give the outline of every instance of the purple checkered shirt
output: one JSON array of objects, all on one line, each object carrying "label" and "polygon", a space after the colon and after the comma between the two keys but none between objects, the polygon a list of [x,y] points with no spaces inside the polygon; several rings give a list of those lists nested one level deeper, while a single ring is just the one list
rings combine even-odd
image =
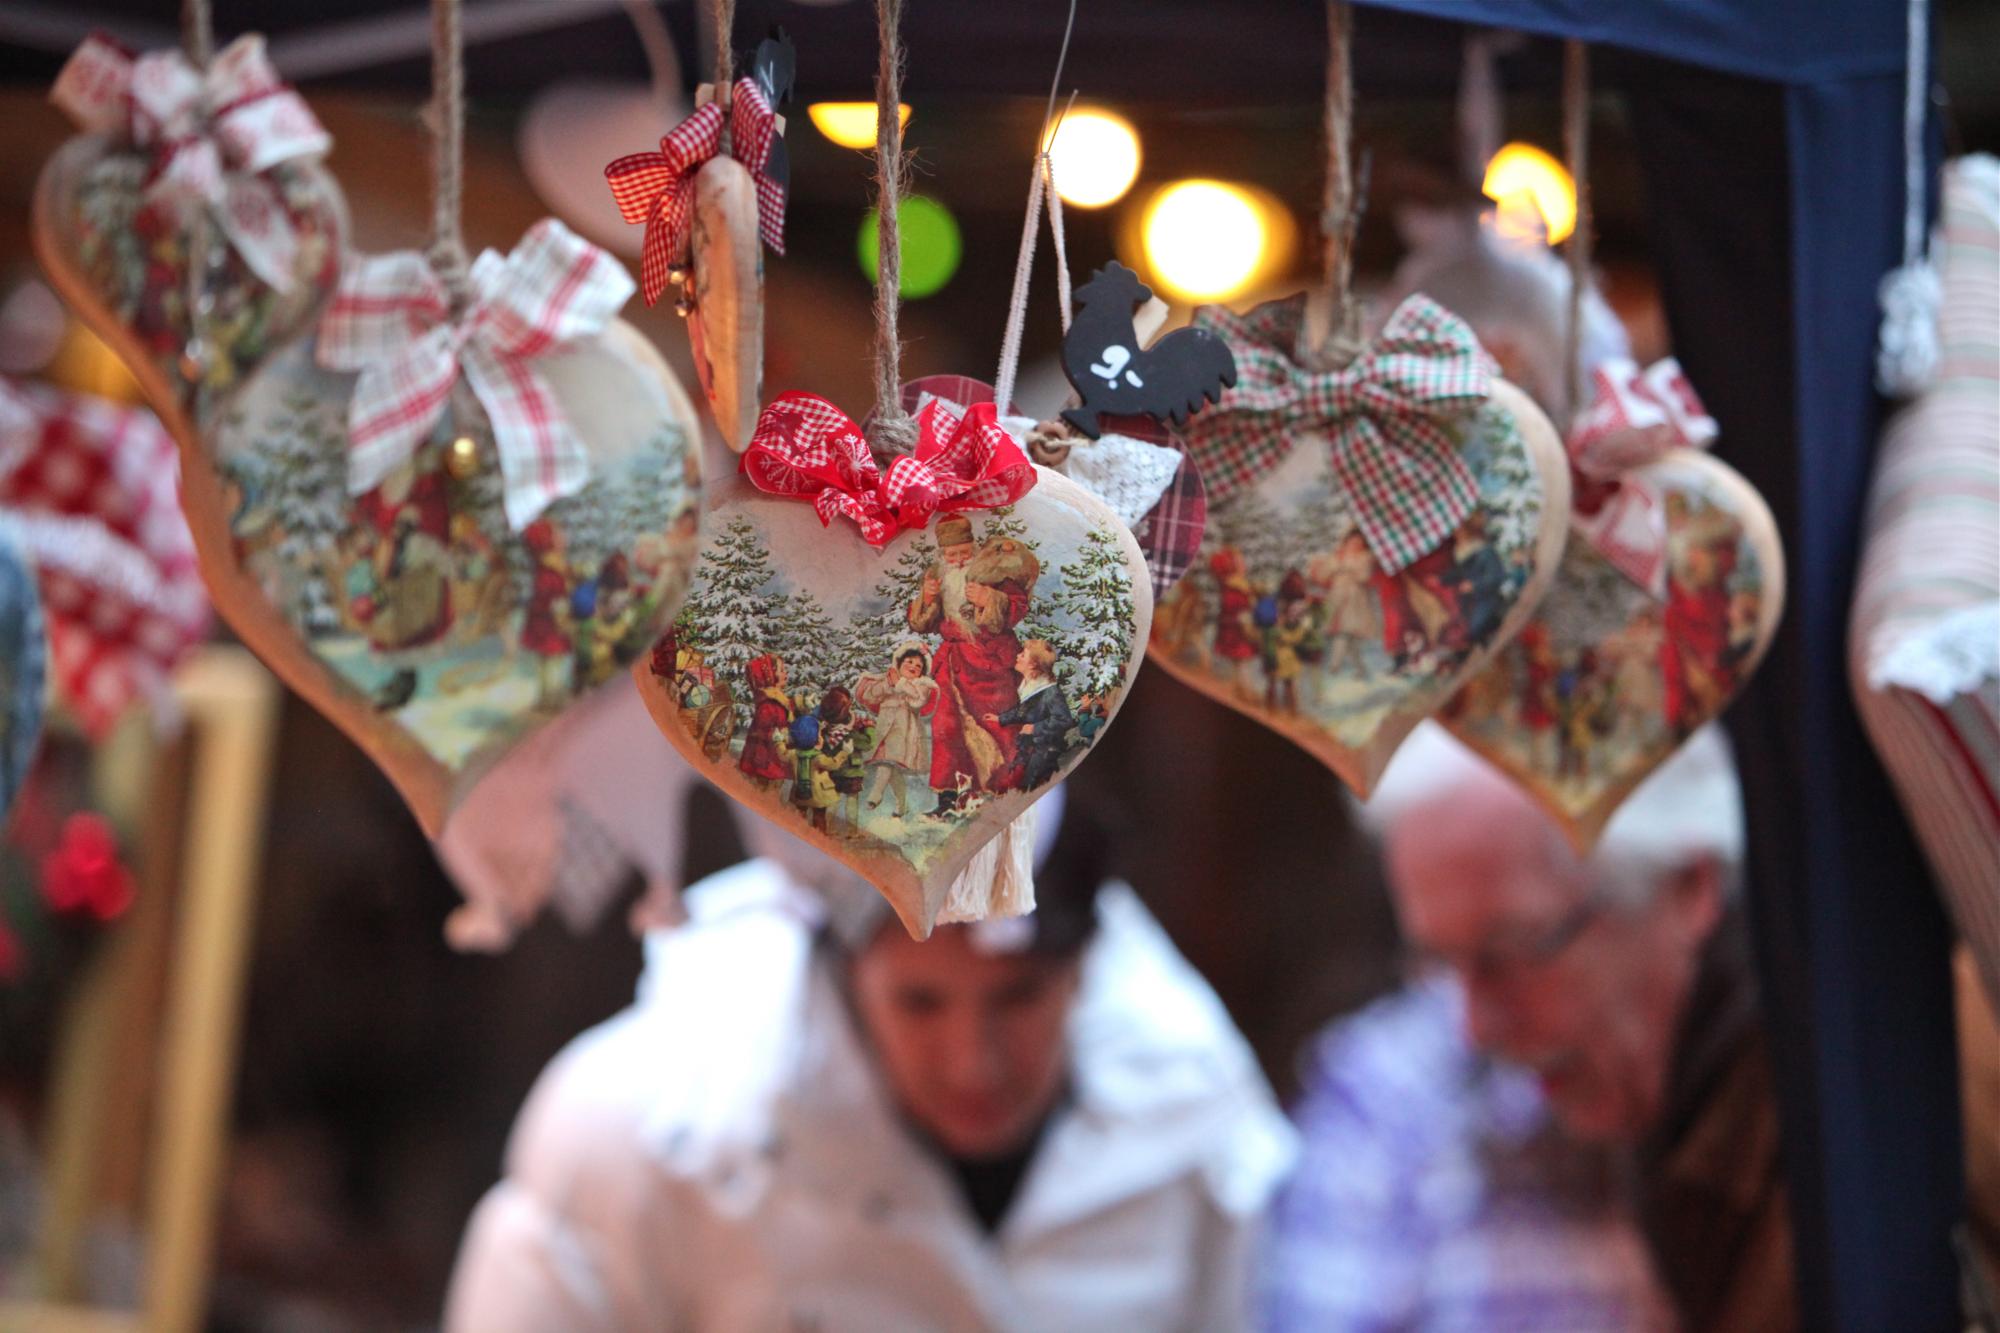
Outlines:
[{"label": "purple checkered shirt", "polygon": [[1275,1212],[1264,1289],[1265,1328],[1333,1333],[1644,1333],[1676,1327],[1644,1244],[1617,1185],[1618,1167],[1607,1155],[1560,1138],[1531,1077],[1481,1060],[1463,1041],[1461,994],[1454,984],[1430,980],[1375,1004],[1322,1039],[1298,1115],[1304,1156]]}]

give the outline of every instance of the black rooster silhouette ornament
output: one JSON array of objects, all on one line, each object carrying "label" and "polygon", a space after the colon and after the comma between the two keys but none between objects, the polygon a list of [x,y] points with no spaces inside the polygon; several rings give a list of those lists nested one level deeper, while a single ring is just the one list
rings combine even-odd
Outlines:
[{"label": "black rooster silhouette ornament", "polygon": [[[794,88],[796,59],[794,44],[781,26],[773,30],[771,35],[759,43],[752,60],[751,75],[774,112],[791,97]],[[769,155],[763,169],[766,176],[782,188],[789,188],[789,154],[783,134],[772,136]]]},{"label": "black rooster silhouette ornament", "polygon": [[1102,416],[1149,416],[1179,425],[1206,403],[1218,401],[1223,389],[1234,385],[1238,376],[1234,358],[1226,343],[1206,329],[1186,328],[1170,332],[1148,347],[1139,347],[1133,313],[1153,295],[1132,270],[1114,261],[1104,266],[1074,292],[1079,306],[1062,346],[1063,369],[1083,404],[1061,412],[1063,419],[1092,440],[1102,434]]}]

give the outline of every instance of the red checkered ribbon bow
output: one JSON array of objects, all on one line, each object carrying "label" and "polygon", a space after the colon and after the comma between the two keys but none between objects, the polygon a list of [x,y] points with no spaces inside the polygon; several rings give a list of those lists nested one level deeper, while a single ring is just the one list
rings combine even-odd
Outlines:
[{"label": "red checkered ribbon bow", "polygon": [[536,359],[600,332],[633,292],[623,266],[552,218],[532,228],[509,256],[485,250],[470,269],[471,300],[459,318],[452,318],[444,288],[425,257],[413,251],[351,259],[321,323],[316,355],[328,369],[359,373],[349,411],[349,491],[359,495],[377,486],[431,434],[461,372],[488,417],[502,473],[506,513],[517,530],[532,522],[549,503],[580,490],[589,478],[588,458],[551,390],[532,365]]},{"label": "red checkered ribbon bow", "polygon": [[1706,448],[1719,432],[1676,360],[1668,358],[1641,371],[1633,360],[1617,358],[1605,361],[1593,373],[1594,400],[1572,425],[1568,445],[1574,480],[1572,526],[1626,577],[1660,597],[1665,595],[1665,518],[1662,497],[1635,472],[1676,447]]},{"label": "red checkered ribbon bow", "polygon": [[326,154],[332,142],[297,92],[282,84],[266,56],[261,36],[245,35],[226,47],[200,72],[178,50],[159,51],[135,58],[102,35],[89,37],[64,65],[50,98],[90,133],[124,134],[154,157],[145,197],[169,204],[182,219],[205,207],[257,277],[275,290],[290,289],[298,243],[278,186],[262,174],[282,162]]},{"label": "red checkered ribbon bow", "polygon": [[[692,225],[694,177],[701,166],[720,152],[725,112],[710,101],[661,140],[659,150],[626,155],[608,165],[604,171],[625,221],[646,226],[642,256],[641,291],[648,306],[654,304],[669,282],[669,270],[688,256]],[[755,80],[744,78],[735,82],[727,114],[732,156],[749,170],[756,185],[761,239],[772,251],[782,255],[785,187],[764,172],[777,130],[775,113]]]},{"label": "red checkered ribbon bow", "polygon": [[1236,358],[1239,379],[1212,410],[1191,417],[1183,432],[1212,499],[1224,498],[1254,482],[1283,460],[1301,434],[1329,437],[1334,471],[1346,493],[1362,535],[1382,570],[1395,573],[1444,542],[1479,502],[1475,478],[1459,455],[1458,427],[1482,406],[1492,393],[1492,367],[1468,325],[1424,297],[1412,296],[1398,307],[1376,340],[1344,369],[1318,373],[1299,364],[1306,298],[1302,295],[1264,304],[1241,316],[1214,305],[1197,310],[1194,321],[1224,336]]},{"label": "red checkered ribbon bow", "polygon": [[998,423],[992,402],[977,404],[957,415],[935,400],[918,412],[919,442],[913,453],[897,457],[885,475],[878,467],[860,428],[833,404],[815,395],[792,391],[766,406],[742,459],[741,470],[757,488],[771,494],[811,500],[824,526],[843,514],[854,522],[870,545],[880,548],[900,531],[923,529],[933,514],[1016,503],[1032,489],[1037,479],[1033,463]]}]

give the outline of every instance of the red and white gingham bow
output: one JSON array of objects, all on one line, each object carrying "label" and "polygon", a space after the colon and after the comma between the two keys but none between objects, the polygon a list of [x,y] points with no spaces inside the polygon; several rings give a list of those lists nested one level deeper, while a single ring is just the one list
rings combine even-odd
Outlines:
[{"label": "red and white gingham bow", "polygon": [[[700,167],[719,152],[725,112],[710,101],[661,140],[659,150],[626,155],[606,166],[605,174],[625,221],[646,224],[641,267],[641,290],[647,305],[653,305],[668,284],[669,270],[687,258],[691,238],[694,176]],[[755,80],[745,77],[734,84],[728,114],[732,156],[749,170],[756,185],[761,239],[774,252],[782,255],[785,187],[764,172],[777,129],[775,113]]]},{"label": "red and white gingham bow", "polygon": [[265,55],[261,36],[245,35],[224,48],[204,71],[197,71],[179,51],[166,50],[135,58],[101,35],[88,38],[64,65],[50,98],[88,132],[127,135],[134,146],[152,152],[153,165],[145,191],[148,200],[166,203],[183,219],[206,207],[256,276],[279,292],[290,288],[298,243],[277,185],[261,174],[284,161],[325,154],[332,142],[300,96],[282,83]]},{"label": "red and white gingham bow", "polygon": [[1572,426],[1567,446],[1574,476],[1572,526],[1623,574],[1657,596],[1665,596],[1665,520],[1663,499],[1633,473],[1676,447],[1705,448],[1717,437],[1718,429],[1675,359],[1663,359],[1643,371],[1628,358],[1607,359],[1593,372],[1594,400]]},{"label": "red and white gingham bow", "polygon": [[633,292],[632,283],[621,264],[553,219],[544,219],[505,258],[489,249],[470,268],[471,301],[454,321],[442,284],[423,255],[408,251],[351,260],[319,328],[317,359],[329,369],[359,373],[349,411],[349,491],[359,495],[377,486],[427,438],[443,412],[461,370],[489,419],[504,481],[505,512],[516,530],[533,521],[547,505],[582,488],[589,476],[588,455],[568,424],[553,393],[531,365],[535,359],[601,331]]},{"label": "red and white gingham bow", "polygon": [[976,404],[957,415],[935,400],[918,413],[919,441],[913,453],[895,458],[885,476],[878,467],[860,428],[833,404],[815,395],[792,391],[766,406],[741,461],[741,470],[757,488],[771,494],[811,500],[824,526],[843,514],[853,521],[871,546],[882,547],[899,531],[923,529],[934,513],[1010,505],[1025,496],[1037,482],[1034,465],[997,421],[993,403]]}]

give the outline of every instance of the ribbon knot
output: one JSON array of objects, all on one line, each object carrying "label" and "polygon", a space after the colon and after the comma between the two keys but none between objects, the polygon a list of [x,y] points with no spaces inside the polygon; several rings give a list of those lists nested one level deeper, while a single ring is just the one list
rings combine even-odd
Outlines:
[{"label": "ribbon knot", "polygon": [[1630,358],[1607,359],[1592,372],[1593,402],[1574,422],[1567,443],[1573,479],[1572,527],[1624,575],[1659,598],[1665,596],[1666,530],[1663,497],[1636,472],[1677,447],[1705,448],[1717,437],[1718,429],[1676,360],[1667,358],[1642,371]]},{"label": "ribbon knot", "polygon": [[[631,154],[611,162],[604,171],[624,220],[645,226],[641,272],[641,293],[650,307],[668,285],[670,270],[687,259],[691,239],[695,175],[702,165],[720,153],[725,114],[721,106],[710,101],[661,139],[659,150]],[[778,127],[774,111],[757,82],[747,76],[734,83],[727,115],[731,155],[750,171],[757,190],[760,238],[772,251],[782,255],[785,185],[766,171]]]},{"label": "ribbon knot", "polygon": [[265,54],[262,37],[246,34],[226,47],[200,72],[176,49],[135,57],[104,36],[86,38],[58,75],[50,99],[88,133],[121,134],[153,158],[143,197],[167,208],[184,223],[205,207],[257,278],[280,293],[292,288],[298,243],[280,188],[263,174],[279,163],[326,154],[332,142],[301,97],[281,82]]},{"label": "ribbon knot", "polygon": [[900,531],[924,529],[933,514],[1002,506],[1018,502],[1037,481],[1033,464],[997,420],[993,403],[981,403],[956,414],[936,400],[918,413],[919,442],[912,453],[895,458],[885,475],[877,464],[860,427],[829,401],[809,393],[791,392],[780,397],[763,410],[740,465],[752,485],[767,493],[811,501],[824,526],[843,516],[853,521],[869,545],[880,548]]},{"label": "ribbon knot", "polygon": [[1478,506],[1477,481],[1459,454],[1459,428],[1489,399],[1494,384],[1491,364],[1468,325],[1426,298],[1414,295],[1398,306],[1378,337],[1348,367],[1320,372],[1303,366],[1304,295],[1261,305],[1244,316],[1213,305],[1196,311],[1195,322],[1224,336],[1237,360],[1238,382],[1212,409],[1190,419],[1183,432],[1212,497],[1221,500],[1255,482],[1287,457],[1299,435],[1324,434],[1331,445],[1333,470],[1348,499],[1360,532],[1382,571],[1394,574],[1444,542]]},{"label": "ribbon knot", "polygon": [[316,357],[328,369],[359,374],[349,409],[348,491],[357,495],[376,487],[430,435],[461,373],[488,417],[502,474],[506,514],[516,531],[533,521],[549,504],[582,488],[589,478],[589,455],[566,421],[557,398],[532,365],[535,360],[602,331],[633,291],[622,265],[551,218],[532,228],[509,256],[485,250],[469,270],[471,300],[455,321],[442,283],[422,254],[402,252],[351,259],[320,325]]}]

